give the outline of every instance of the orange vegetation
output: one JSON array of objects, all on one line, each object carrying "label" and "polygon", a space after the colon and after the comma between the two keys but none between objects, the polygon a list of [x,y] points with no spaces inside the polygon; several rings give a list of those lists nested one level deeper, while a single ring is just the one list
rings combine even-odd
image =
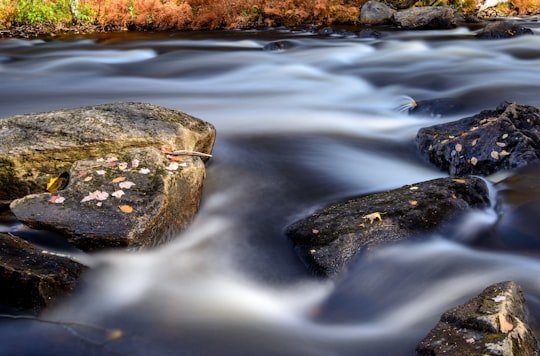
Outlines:
[{"label": "orange vegetation", "polygon": [[[106,29],[116,29],[120,28],[168,30],[173,29],[217,29],[248,28],[260,26],[288,26],[344,24],[355,24],[358,20],[361,6],[368,0],[0,0],[0,28],[46,20],[55,23],[69,23],[71,20],[88,24],[96,24]],[[30,3],[32,7],[22,8],[22,3]]]}]

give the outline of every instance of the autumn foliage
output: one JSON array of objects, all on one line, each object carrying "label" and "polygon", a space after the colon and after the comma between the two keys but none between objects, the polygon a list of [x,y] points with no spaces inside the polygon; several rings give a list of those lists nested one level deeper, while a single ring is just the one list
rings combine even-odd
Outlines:
[{"label": "autumn foliage", "polygon": [[361,6],[368,0],[0,0],[0,27],[5,27],[28,23],[48,21],[69,23],[73,21],[99,25],[106,29],[116,29],[120,28],[168,30],[175,29],[216,29],[249,28],[261,26],[285,26],[345,24],[353,24],[357,22]]}]

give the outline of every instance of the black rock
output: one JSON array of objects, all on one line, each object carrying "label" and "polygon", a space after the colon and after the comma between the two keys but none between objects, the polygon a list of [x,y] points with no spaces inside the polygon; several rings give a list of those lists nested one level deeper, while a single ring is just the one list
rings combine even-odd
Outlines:
[{"label": "black rock", "polygon": [[434,231],[444,222],[448,222],[470,208],[481,208],[489,205],[488,190],[484,181],[475,177],[462,177],[458,178],[442,178],[407,186],[389,191],[352,199],[326,208],[290,225],[285,232],[294,245],[294,249],[307,266],[318,276],[332,276],[341,272],[359,251],[367,251],[374,247],[408,239],[420,233]]},{"label": "black rock", "polygon": [[520,288],[515,282],[510,281],[492,285],[484,290],[481,294],[462,305],[447,311],[441,317],[440,321],[418,345],[416,350],[418,356],[455,355],[481,356],[488,355],[527,356],[537,355],[538,343],[530,327],[527,323],[527,315],[524,297]]},{"label": "black rock", "polygon": [[460,112],[464,109],[464,105],[459,100],[452,98],[437,98],[435,99],[430,99],[418,101],[414,101],[409,110],[409,115],[414,115],[434,117],[443,117],[448,115],[452,115],[456,114]]},{"label": "black rock", "polygon": [[418,149],[434,164],[452,175],[474,174],[481,175],[489,175],[501,170],[521,167],[538,158],[540,154],[540,109],[532,106],[504,103],[495,110],[486,110],[474,116],[451,122],[420,129],[416,137]]},{"label": "black rock", "polygon": [[81,273],[88,268],[66,257],[47,253],[39,249],[22,239],[12,235],[0,234],[0,283],[1,287],[0,300],[0,305],[7,306],[17,311],[29,311],[36,314],[45,307],[54,303],[57,299],[70,293],[74,290]]},{"label": "black rock", "polygon": [[522,35],[532,35],[534,34],[532,30],[528,28],[520,26],[514,23],[501,21],[490,23],[483,28],[475,37],[481,39],[500,39],[509,38]]}]

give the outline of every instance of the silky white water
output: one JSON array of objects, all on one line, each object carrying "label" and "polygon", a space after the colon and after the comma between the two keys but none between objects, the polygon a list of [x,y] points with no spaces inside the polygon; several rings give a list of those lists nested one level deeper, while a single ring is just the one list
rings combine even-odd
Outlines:
[{"label": "silky white water", "polygon": [[[45,319],[80,323],[69,326],[26,320],[0,320],[0,354],[251,355],[410,355],[445,310],[466,301],[492,283],[513,279],[522,286],[533,317],[540,316],[539,245],[529,234],[526,241],[508,243],[496,233],[500,212],[490,209],[474,212],[441,231],[412,242],[379,250],[368,258],[355,261],[346,274],[336,280],[315,279],[297,258],[283,232],[290,223],[330,203],[353,196],[390,189],[447,175],[420,158],[413,140],[419,128],[492,109],[505,100],[540,107],[540,36],[527,36],[508,40],[482,41],[473,39],[474,31],[462,27],[452,31],[386,32],[380,39],[336,38],[289,32],[238,32],[218,33],[116,34],[55,40],[0,40],[0,118],[18,114],[119,101],[144,101],[183,111],[216,125],[218,135],[212,158],[208,163],[201,209],[192,226],[159,248],[141,252],[110,252],[77,256],[93,270],[84,277],[80,292],[41,317]],[[418,100],[451,97],[466,103],[464,113],[442,117],[414,117],[398,110],[406,95]],[[267,51],[262,48],[273,40],[289,41],[287,50]],[[529,230],[534,231],[538,210],[527,209]],[[3,223],[0,230],[16,232],[16,224]],[[32,240],[47,246],[46,235]],[[111,330],[121,330],[122,335],[111,338]],[[496,199],[499,188],[490,186]]]}]

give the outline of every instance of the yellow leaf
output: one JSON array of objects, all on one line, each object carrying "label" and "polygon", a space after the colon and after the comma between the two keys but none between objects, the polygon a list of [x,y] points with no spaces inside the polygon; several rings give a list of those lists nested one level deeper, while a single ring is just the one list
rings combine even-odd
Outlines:
[{"label": "yellow leaf", "polygon": [[467,182],[463,179],[453,179],[454,182],[462,184],[466,183]]},{"label": "yellow leaf", "polygon": [[362,218],[367,219],[371,222],[369,223],[372,224],[377,219],[382,222],[381,214],[385,214],[386,213],[378,212],[373,212],[375,213],[368,214],[362,217]]},{"label": "yellow leaf", "polygon": [[120,211],[124,212],[125,213],[131,213],[133,212],[133,208],[131,206],[127,205],[123,205],[119,206]]},{"label": "yellow leaf", "polygon": [[502,333],[507,333],[513,329],[513,325],[510,321],[509,323],[506,318],[503,314],[499,314],[499,318],[500,330]]},{"label": "yellow leaf", "polygon": [[46,190],[51,193],[55,193],[59,190],[63,189],[67,186],[69,179],[69,173],[65,172],[60,175],[61,176],[50,178],[50,180],[46,187]]},{"label": "yellow leaf", "polygon": [[408,202],[410,203],[410,204],[414,206],[415,206],[419,203],[415,200],[412,200]]}]

